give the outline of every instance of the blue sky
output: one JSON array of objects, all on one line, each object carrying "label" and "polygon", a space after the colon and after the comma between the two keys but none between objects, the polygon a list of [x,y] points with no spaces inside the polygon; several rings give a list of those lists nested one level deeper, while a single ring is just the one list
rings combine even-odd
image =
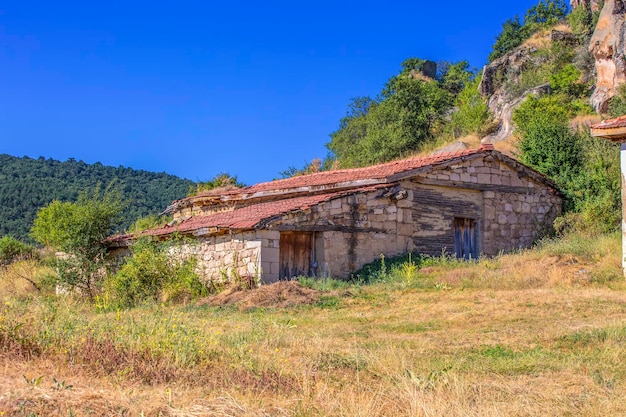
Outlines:
[{"label": "blue sky", "polygon": [[292,165],[299,167],[314,158],[327,155],[325,146],[352,97],[378,94],[386,80],[400,69],[400,63],[408,57],[454,61],[466,59],[477,69],[483,66],[503,22],[517,14],[521,16],[539,0],[469,2],[465,1],[303,2],[121,1],[94,2],[6,0],[0,3],[0,153],[64,160],[68,158],[167,173],[195,180],[206,180],[222,172],[231,173],[247,184],[270,180]]}]

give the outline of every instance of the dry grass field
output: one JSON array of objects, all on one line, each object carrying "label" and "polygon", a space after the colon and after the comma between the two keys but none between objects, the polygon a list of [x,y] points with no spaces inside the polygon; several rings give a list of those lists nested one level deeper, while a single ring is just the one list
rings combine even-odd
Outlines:
[{"label": "dry grass field", "polygon": [[544,243],[536,249],[466,264],[444,259],[419,269],[407,264],[389,270],[387,278],[368,284],[341,285],[332,281],[313,284],[311,290],[293,285],[252,291],[244,296],[218,296],[184,305],[152,304],[125,311],[107,311],[105,299],[95,306],[75,299],[37,293],[20,275],[41,273],[35,265],[21,264],[5,269],[0,277],[0,416],[617,416],[626,414],[626,288],[620,268],[620,239],[614,235],[591,238],[575,237]]}]

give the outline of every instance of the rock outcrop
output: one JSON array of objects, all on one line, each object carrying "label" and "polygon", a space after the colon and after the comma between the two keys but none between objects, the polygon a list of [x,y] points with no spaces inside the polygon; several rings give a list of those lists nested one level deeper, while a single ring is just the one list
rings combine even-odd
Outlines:
[{"label": "rock outcrop", "polygon": [[492,143],[506,139],[511,136],[514,129],[512,121],[513,112],[529,94],[539,96],[549,91],[549,85],[536,86],[526,89],[518,89],[521,75],[526,67],[533,64],[533,54],[537,49],[533,47],[521,46],[484,67],[481,82],[479,86],[479,91],[482,96],[487,98],[488,107],[498,126],[496,131],[482,138],[481,143]]},{"label": "rock outcrop", "polygon": [[[495,132],[481,139],[482,143],[491,143],[507,139],[513,132],[512,114],[528,95],[538,97],[550,92],[550,86],[546,84],[524,86],[522,74],[526,71],[530,71],[545,64],[545,55],[535,53],[538,49],[536,42],[518,47],[484,67],[481,82],[479,86],[479,91],[482,96],[487,98],[487,104],[498,126]],[[565,46],[574,47],[579,44],[578,38],[571,32],[554,30],[544,39],[546,46],[550,43],[557,43]]]},{"label": "rock outcrop", "polygon": [[570,4],[572,8],[573,9],[574,9],[582,5],[587,6],[585,7],[590,7],[592,11],[598,11],[600,8],[601,0],[570,0]]},{"label": "rock outcrop", "polygon": [[589,50],[595,58],[595,65],[597,76],[596,86],[591,98],[591,103],[596,111],[602,113],[606,112],[610,98],[616,94],[619,86],[626,82],[626,63],[625,38],[626,27],[625,23],[626,9],[626,0],[606,0],[599,17],[597,25],[590,41]]}]

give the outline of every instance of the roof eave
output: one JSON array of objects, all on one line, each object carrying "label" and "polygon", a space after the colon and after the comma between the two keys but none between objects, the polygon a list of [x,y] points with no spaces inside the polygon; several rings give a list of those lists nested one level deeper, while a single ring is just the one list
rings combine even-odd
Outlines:
[{"label": "roof eave", "polygon": [[591,127],[591,136],[596,137],[604,138],[617,143],[622,143],[626,142],[626,127],[601,128],[595,128]]}]

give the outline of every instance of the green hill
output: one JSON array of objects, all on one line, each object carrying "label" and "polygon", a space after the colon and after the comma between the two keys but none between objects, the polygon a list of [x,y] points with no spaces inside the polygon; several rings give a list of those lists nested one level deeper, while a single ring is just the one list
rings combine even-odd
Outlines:
[{"label": "green hill", "polygon": [[29,230],[37,210],[54,200],[73,201],[82,191],[94,188],[99,185],[106,186],[114,181],[128,204],[123,214],[124,217],[119,229],[126,229],[135,219],[151,214],[158,214],[174,200],[186,196],[194,182],[164,173],[156,173],[122,167],[105,166],[100,163],[90,164],[72,159],[63,162],[51,159],[22,157],[16,157],[0,153],[0,236],[10,235],[23,240],[27,239]]}]

